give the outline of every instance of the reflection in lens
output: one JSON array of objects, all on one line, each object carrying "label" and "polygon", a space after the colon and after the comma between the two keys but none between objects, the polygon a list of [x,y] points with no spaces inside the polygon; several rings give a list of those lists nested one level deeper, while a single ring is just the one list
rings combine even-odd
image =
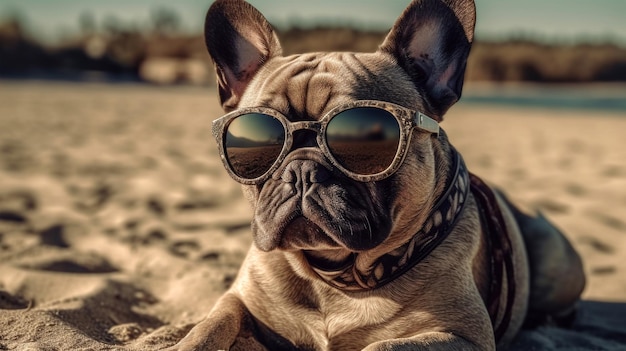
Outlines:
[{"label": "reflection in lens", "polygon": [[235,174],[246,179],[255,179],[267,172],[278,157],[283,147],[285,136],[285,129],[279,120],[271,116],[258,113],[251,113],[242,115],[232,120],[227,127],[224,139],[224,146],[227,160]]},{"label": "reflection in lens", "polygon": [[389,167],[395,158],[400,138],[400,128],[395,117],[387,111],[373,107],[359,107],[341,112],[331,119],[327,127],[326,134],[326,140],[330,151],[338,162],[349,171],[359,174],[368,175],[380,173]]}]

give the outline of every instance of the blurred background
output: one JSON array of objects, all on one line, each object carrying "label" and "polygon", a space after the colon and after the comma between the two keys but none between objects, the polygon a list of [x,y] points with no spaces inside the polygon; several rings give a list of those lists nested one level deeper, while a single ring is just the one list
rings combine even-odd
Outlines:
[{"label": "blurred background", "polygon": [[[169,341],[182,337],[173,329],[168,340],[158,328],[199,321],[232,282],[253,238],[250,234],[251,208],[222,166],[211,132],[211,120],[223,114],[215,88],[213,68],[203,43],[203,21],[211,0],[0,0],[0,312],[0,350],[11,349],[18,343],[41,342],[30,346],[39,349],[99,349],[161,335]],[[477,0],[478,23],[461,102],[450,110],[442,125],[473,172],[505,190],[520,207],[540,210],[560,227],[583,257],[589,282],[584,298],[622,302],[611,306],[608,314],[622,317],[626,300],[626,31],[626,0]],[[286,54],[314,51],[374,51],[410,0],[250,0],[276,27]],[[580,330],[591,329],[595,341],[603,330],[585,325],[564,336],[580,342]]]},{"label": "blurred background", "polygon": [[[204,15],[211,1],[203,0],[181,0],[174,3],[166,0],[54,0],[1,0],[0,5],[0,78],[119,82],[124,81],[164,84],[213,85],[214,79],[211,65],[205,50],[202,35]],[[468,67],[467,81],[486,83],[518,82],[559,84],[610,83],[626,83],[626,2],[621,0],[584,1],[580,0],[525,1],[477,0],[478,20],[475,43]],[[409,1],[348,0],[292,1],[253,0],[249,1],[264,13],[277,29],[287,54],[321,50],[370,51],[375,49]],[[479,89],[466,100],[482,102],[586,106],[625,110],[624,90],[613,87],[592,96],[565,89],[561,95],[556,91],[548,102],[544,91],[534,94],[514,94],[502,89]]]}]

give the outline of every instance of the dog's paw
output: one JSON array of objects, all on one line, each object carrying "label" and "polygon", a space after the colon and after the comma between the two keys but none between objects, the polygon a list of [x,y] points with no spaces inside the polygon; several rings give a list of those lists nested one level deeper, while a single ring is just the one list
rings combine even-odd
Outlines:
[{"label": "dog's paw", "polygon": [[[482,340],[483,344],[473,343],[465,339],[451,333],[439,332],[428,332],[408,338],[393,339],[380,341],[366,347],[361,351],[416,351],[449,350],[485,351],[495,351],[495,343],[491,340]],[[480,339],[486,339],[484,337]]]}]

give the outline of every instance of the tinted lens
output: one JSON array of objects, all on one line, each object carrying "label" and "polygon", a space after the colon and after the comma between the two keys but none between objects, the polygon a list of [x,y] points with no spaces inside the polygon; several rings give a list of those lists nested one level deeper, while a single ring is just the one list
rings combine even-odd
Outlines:
[{"label": "tinted lens", "polygon": [[396,119],[390,112],[374,107],[359,107],[341,112],[331,119],[327,127],[326,134],[326,140],[330,151],[338,162],[349,171],[363,175],[370,175],[380,173],[389,167],[393,161],[396,154],[400,138],[400,128]]},{"label": "tinted lens", "polygon": [[246,179],[254,179],[262,175],[268,171],[280,154],[285,140],[285,129],[279,120],[271,116],[258,113],[251,113],[242,115],[233,119],[226,128],[224,140],[224,146],[227,160],[235,174]]}]

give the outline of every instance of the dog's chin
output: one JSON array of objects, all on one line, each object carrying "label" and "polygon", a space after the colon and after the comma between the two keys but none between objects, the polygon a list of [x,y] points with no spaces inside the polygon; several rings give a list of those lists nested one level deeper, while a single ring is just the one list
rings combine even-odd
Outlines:
[{"label": "dog's chin", "polygon": [[[341,233],[326,233],[323,228],[307,217],[301,216],[297,216],[284,226],[284,228],[273,233],[263,232],[258,232],[259,226],[253,226],[255,243],[258,248],[263,251],[271,251],[276,249],[286,251],[302,251],[324,253],[335,252],[341,255],[351,252],[359,252],[368,250],[377,246],[381,242],[377,241],[364,240],[363,236],[353,232],[354,237],[343,237]],[[355,237],[359,237],[359,239],[355,240]]]},{"label": "dog's chin", "polygon": [[294,219],[286,226],[282,232],[278,249],[290,251],[297,250],[326,250],[339,248],[341,245],[336,242],[317,225],[305,217],[300,216]]}]

